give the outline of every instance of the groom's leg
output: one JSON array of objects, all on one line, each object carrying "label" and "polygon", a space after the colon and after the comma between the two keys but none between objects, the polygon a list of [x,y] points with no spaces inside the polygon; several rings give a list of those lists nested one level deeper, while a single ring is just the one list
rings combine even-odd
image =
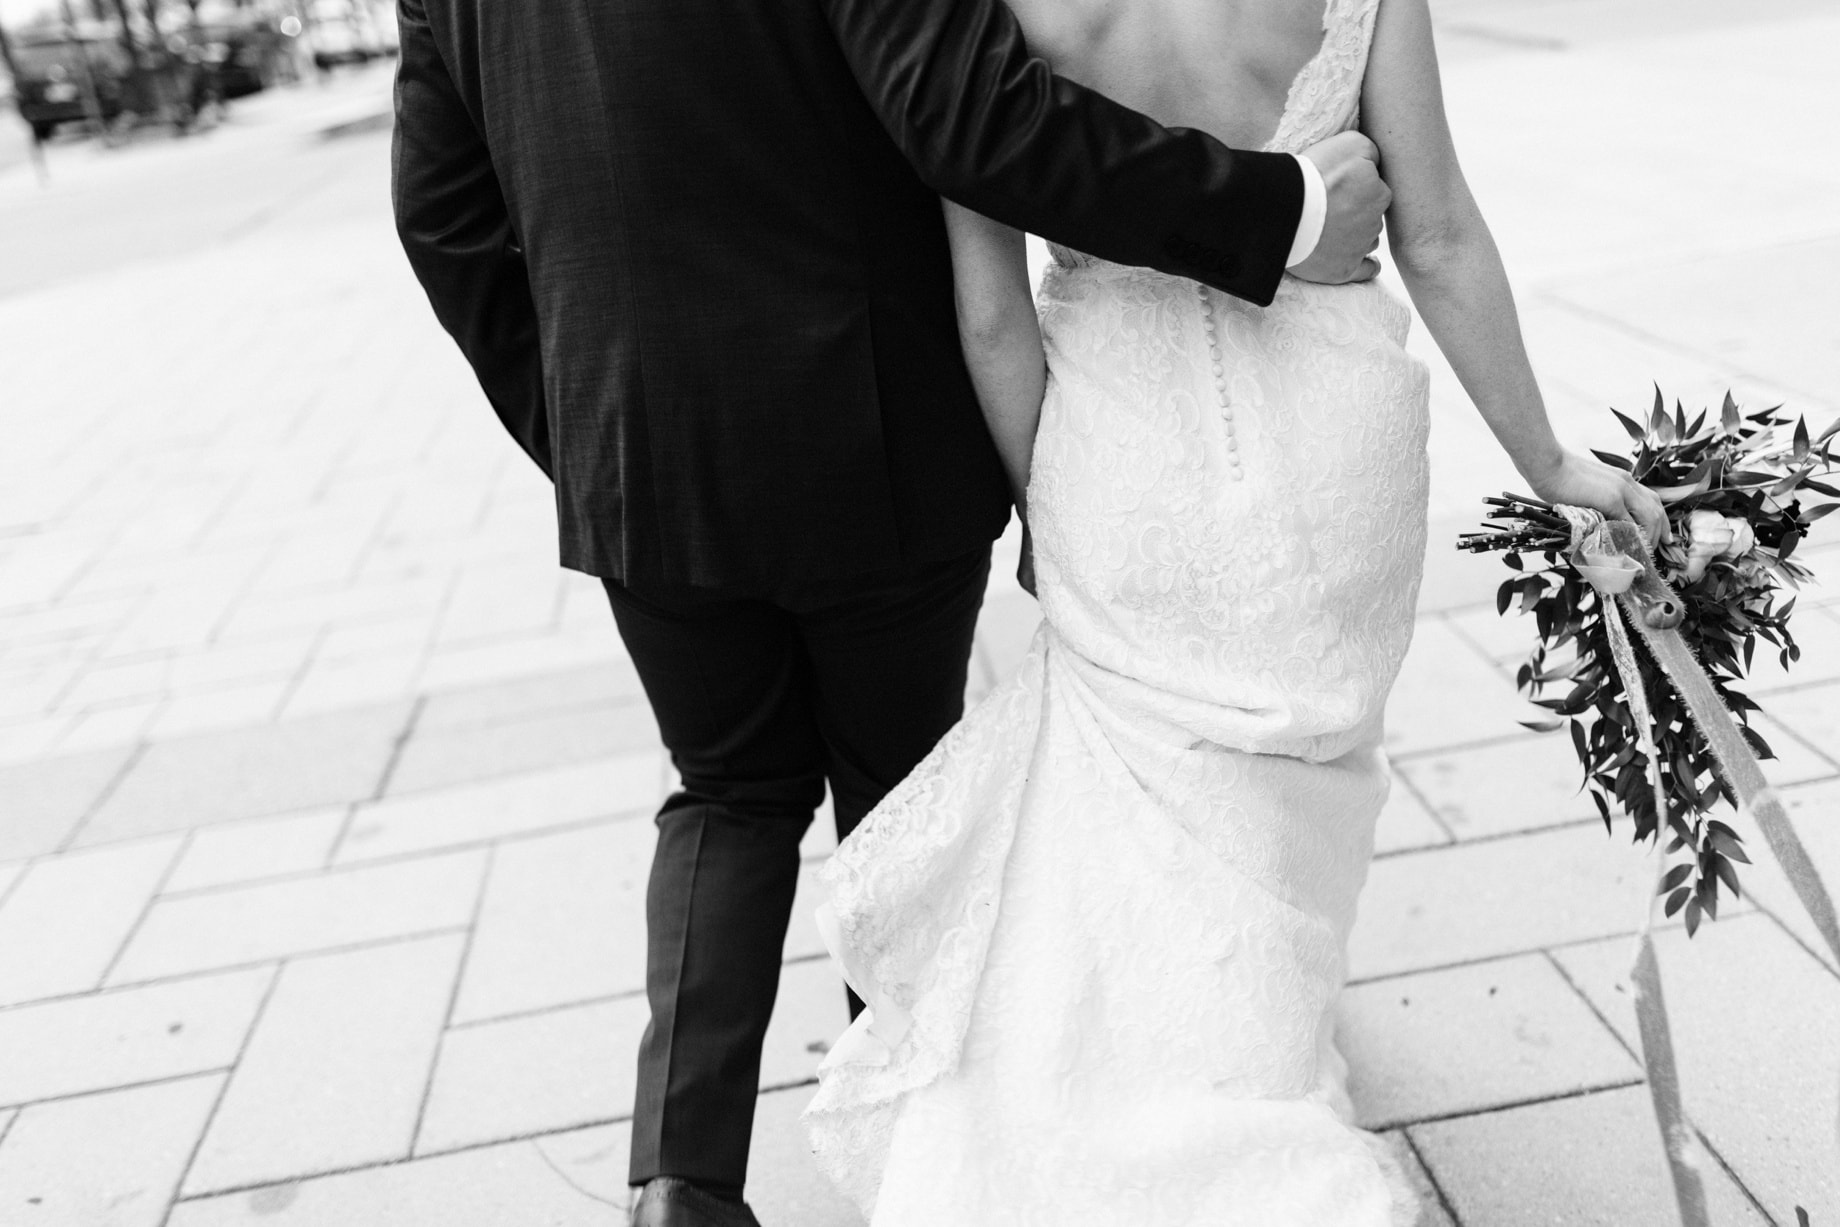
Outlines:
[{"label": "groom's leg", "polygon": [[827,750],[827,767],[840,837],[846,836],[960,719],[976,626],[990,571],[990,548],[986,547],[956,559],[919,566],[894,579],[860,589],[848,598],[800,618],[800,633],[812,665],[812,707]]},{"label": "groom's leg", "polygon": [[608,583],[614,614],[683,783],[658,814],[659,837],[647,895],[648,958],[647,989],[652,1018],[640,1046],[629,1180],[634,1184],[666,1175],[739,1190],[745,1180],[762,1042],[776,997],[784,938],[798,876],[800,840],[823,793],[824,748],[807,702],[807,668],[791,616],[763,603],[684,593],[638,595]]}]

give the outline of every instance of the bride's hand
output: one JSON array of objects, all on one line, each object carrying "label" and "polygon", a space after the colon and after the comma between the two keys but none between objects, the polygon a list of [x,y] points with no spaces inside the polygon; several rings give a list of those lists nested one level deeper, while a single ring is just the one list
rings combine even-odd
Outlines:
[{"label": "bride's hand", "polygon": [[1590,456],[1567,449],[1561,450],[1558,462],[1547,472],[1539,475],[1525,474],[1538,497],[1549,502],[1595,509],[1609,518],[1631,519],[1640,525],[1650,547],[1672,540],[1665,506],[1656,494],[1636,481],[1630,474]]}]

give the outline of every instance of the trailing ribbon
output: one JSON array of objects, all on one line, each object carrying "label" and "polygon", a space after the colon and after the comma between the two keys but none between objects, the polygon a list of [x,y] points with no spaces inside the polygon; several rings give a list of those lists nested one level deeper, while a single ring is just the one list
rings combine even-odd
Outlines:
[{"label": "trailing ribbon", "polygon": [[[1677,630],[1685,611],[1680,599],[1660,577],[1639,528],[1627,521],[1607,521],[1594,510],[1558,506],[1572,528],[1570,562],[1599,594],[1612,657],[1631,707],[1657,813],[1656,882],[1666,874],[1666,800],[1645,686],[1624,619],[1634,624],[1706,740],[1721,774],[1737,796],[1740,812],[1751,815],[1826,945],[1840,966],[1840,928],[1832,898],[1737,723]],[[1645,901],[1631,978],[1651,1100],[1661,1129],[1683,1227],[1711,1227],[1701,1175],[1702,1147],[1684,1112],[1678,1068],[1653,939],[1654,898],[1659,886]]]}]

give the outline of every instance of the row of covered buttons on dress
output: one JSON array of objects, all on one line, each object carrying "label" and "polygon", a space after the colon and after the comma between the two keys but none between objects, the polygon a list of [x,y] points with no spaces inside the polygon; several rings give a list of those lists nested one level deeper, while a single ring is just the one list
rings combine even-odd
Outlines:
[{"label": "row of covered buttons on dress", "polygon": [[1244,474],[1239,453],[1239,443],[1235,433],[1233,409],[1228,389],[1213,302],[1208,288],[1198,282],[1196,286],[1205,323],[1211,369],[1217,391],[1225,434],[1230,477],[1236,481],[1243,480]]}]

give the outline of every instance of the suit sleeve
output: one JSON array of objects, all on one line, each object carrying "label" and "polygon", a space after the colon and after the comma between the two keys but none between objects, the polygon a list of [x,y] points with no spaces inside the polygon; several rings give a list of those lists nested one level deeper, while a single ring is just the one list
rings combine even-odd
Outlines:
[{"label": "suit sleeve", "polygon": [[1027,49],[1020,26],[1001,0],[820,0],[852,71],[886,129],[931,188],[976,212],[1099,257],[1192,278],[1264,306],[1274,298],[1304,203],[1302,173],[1291,155],[1234,151],[1197,129],[1171,129],[1056,75]]},{"label": "suit sleeve", "polygon": [[554,478],[537,317],[525,265],[487,146],[454,85],[428,23],[423,0],[399,0],[400,54],[394,96],[396,121],[392,152],[392,199],[399,238],[441,324],[456,341],[504,426],[545,473]]}]

